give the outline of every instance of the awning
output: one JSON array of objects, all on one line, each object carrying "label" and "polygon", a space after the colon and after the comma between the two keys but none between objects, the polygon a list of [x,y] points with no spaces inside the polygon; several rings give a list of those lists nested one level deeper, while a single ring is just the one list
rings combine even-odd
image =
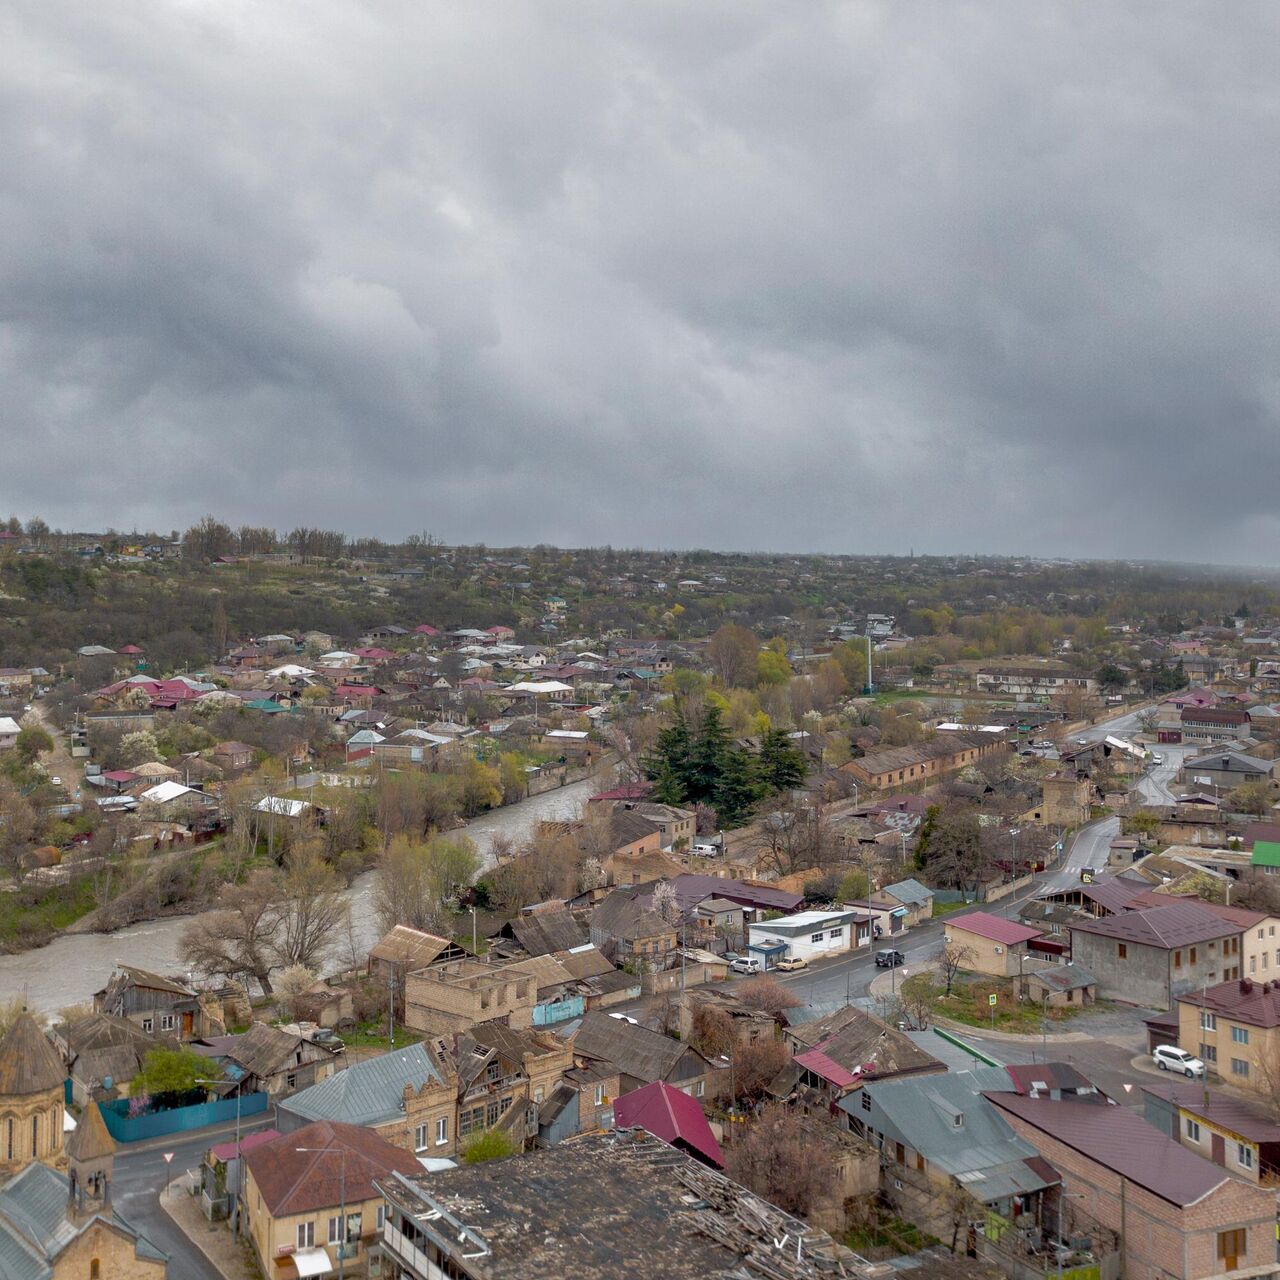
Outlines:
[{"label": "awning", "polygon": [[297,1249],[292,1256],[300,1280],[305,1280],[306,1277],[315,1277],[327,1275],[334,1269],[325,1247]]}]

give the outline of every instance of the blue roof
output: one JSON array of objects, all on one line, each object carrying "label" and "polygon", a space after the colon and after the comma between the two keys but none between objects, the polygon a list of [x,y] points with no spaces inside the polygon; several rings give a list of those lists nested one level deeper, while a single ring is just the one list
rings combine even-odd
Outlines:
[{"label": "blue roof", "polygon": [[402,1114],[403,1092],[407,1084],[418,1090],[428,1083],[444,1083],[440,1071],[421,1043],[349,1066],[322,1082],[301,1091],[279,1104],[281,1109],[309,1121],[330,1120],[359,1125],[375,1125],[397,1118]]}]

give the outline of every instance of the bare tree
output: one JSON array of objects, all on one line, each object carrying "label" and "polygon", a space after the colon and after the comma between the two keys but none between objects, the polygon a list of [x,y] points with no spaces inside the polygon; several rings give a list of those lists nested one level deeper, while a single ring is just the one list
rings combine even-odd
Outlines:
[{"label": "bare tree", "polygon": [[766,1105],[727,1151],[726,1171],[730,1177],[787,1212],[804,1216],[828,1193],[835,1176],[834,1164],[825,1148],[808,1139],[800,1116],[782,1103],[771,1103]]},{"label": "bare tree", "polygon": [[737,993],[740,1003],[749,1008],[770,1014],[777,1020],[785,1010],[799,1006],[804,1002],[774,976],[764,974],[751,979],[740,987]]},{"label": "bare tree", "polygon": [[472,842],[464,837],[448,837],[436,835],[422,842],[404,836],[396,837],[380,861],[372,899],[381,929],[388,930],[398,923],[429,932],[448,932],[448,919],[455,909],[458,895],[472,883],[479,868],[479,859]]},{"label": "bare tree", "polygon": [[258,869],[241,884],[228,886],[223,895],[224,909],[198,917],[189,924],[181,936],[180,953],[184,960],[210,975],[231,978],[252,977],[269,996],[272,992],[271,974],[280,964],[274,944],[279,926],[282,907],[280,877],[276,870]]},{"label": "bare tree", "polygon": [[971,966],[975,957],[972,948],[954,943],[948,943],[944,945],[939,962],[943,974],[945,986],[944,995],[950,997],[957,974]]},{"label": "bare tree", "polygon": [[313,970],[320,968],[340,938],[350,914],[350,907],[341,892],[338,879],[332,868],[323,860],[314,841],[299,842],[289,853],[281,883],[282,898],[278,930],[272,946],[283,966],[305,966]]}]

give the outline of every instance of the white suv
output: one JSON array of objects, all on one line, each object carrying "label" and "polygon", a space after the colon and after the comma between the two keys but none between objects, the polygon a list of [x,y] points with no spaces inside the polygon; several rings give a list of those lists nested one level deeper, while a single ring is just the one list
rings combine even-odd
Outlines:
[{"label": "white suv", "polygon": [[1188,1052],[1175,1046],[1161,1045],[1153,1051],[1153,1060],[1160,1069],[1176,1071],[1185,1075],[1189,1078],[1202,1078],[1205,1074],[1205,1064]]}]

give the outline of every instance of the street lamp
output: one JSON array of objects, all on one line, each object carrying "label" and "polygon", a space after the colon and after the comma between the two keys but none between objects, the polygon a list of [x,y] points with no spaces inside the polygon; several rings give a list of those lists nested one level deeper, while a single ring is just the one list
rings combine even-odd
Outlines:
[{"label": "street lamp", "polygon": [[[237,1083],[236,1096],[235,1157],[236,1165],[235,1186],[232,1199],[232,1223],[233,1235],[238,1237],[239,1209],[239,1194],[243,1175],[241,1151],[241,1108],[242,1094],[241,1087]],[[196,1078],[194,1083],[210,1086],[227,1083],[226,1081],[201,1078]]]},{"label": "street lamp", "polygon": [[309,1148],[299,1147],[294,1149],[300,1153],[326,1153],[336,1151],[340,1156],[340,1239],[338,1244],[339,1252],[339,1279],[345,1280],[345,1261],[348,1230],[347,1223],[345,1192],[345,1164],[346,1148],[331,1145],[320,1148]]}]

